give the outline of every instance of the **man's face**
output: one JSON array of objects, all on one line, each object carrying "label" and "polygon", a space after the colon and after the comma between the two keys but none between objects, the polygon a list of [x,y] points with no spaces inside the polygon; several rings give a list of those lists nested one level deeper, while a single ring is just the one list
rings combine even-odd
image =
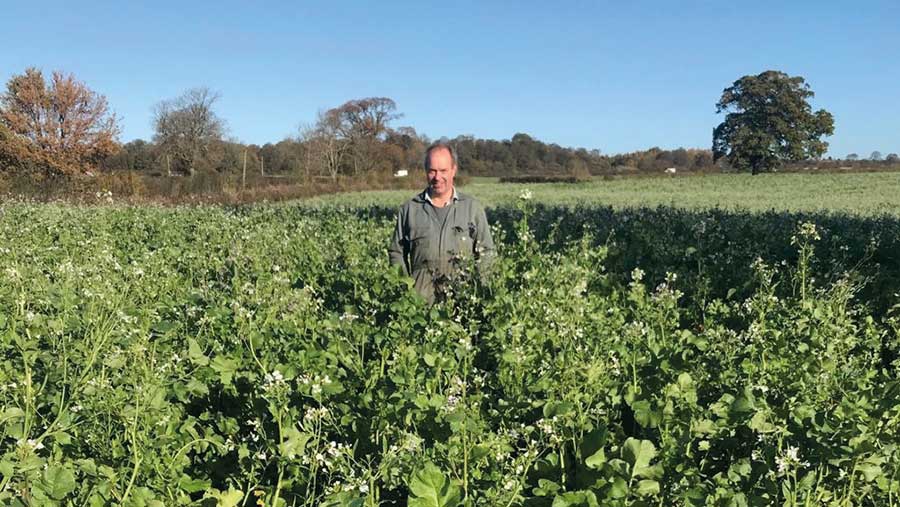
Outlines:
[{"label": "man's face", "polygon": [[448,150],[444,149],[436,149],[429,154],[430,159],[429,168],[426,174],[428,181],[430,194],[436,196],[443,196],[452,192],[453,186],[453,182],[457,168],[453,162],[452,157]]}]

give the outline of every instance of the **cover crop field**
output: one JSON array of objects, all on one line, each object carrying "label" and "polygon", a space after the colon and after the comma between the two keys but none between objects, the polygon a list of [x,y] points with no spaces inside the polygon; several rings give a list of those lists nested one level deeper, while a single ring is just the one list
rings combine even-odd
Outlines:
[{"label": "cover crop field", "polygon": [[484,279],[463,265],[447,301],[429,308],[411,289],[409,280],[388,267],[385,246],[402,194],[373,203],[346,195],[340,207],[287,204],[232,208],[79,207],[20,204],[0,205],[0,503],[21,506],[68,505],[516,506],[763,505],[900,506],[900,366],[897,359],[900,220],[876,207],[857,215],[785,211],[761,213],[715,209],[559,207],[523,199],[486,197],[500,255]]},{"label": "cover crop field", "polygon": [[[533,192],[535,201],[550,205],[599,205],[616,207],[663,206],[694,209],[718,208],[736,211],[815,211],[848,212],[858,215],[900,214],[900,172],[877,172],[873,173],[834,173],[830,174],[800,173],[748,175],[740,174],[681,175],[674,177],[625,178],[608,180],[596,179],[588,183],[572,184],[562,183],[527,185]],[[518,184],[498,184],[495,178],[476,178],[464,189],[489,206],[514,205],[523,186]],[[373,205],[395,207],[409,197],[409,190],[365,192],[318,197],[311,202],[334,204]]]}]

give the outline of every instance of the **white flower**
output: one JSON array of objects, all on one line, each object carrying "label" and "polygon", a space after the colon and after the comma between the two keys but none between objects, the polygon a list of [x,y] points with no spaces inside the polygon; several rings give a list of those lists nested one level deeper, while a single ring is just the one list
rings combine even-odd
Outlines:
[{"label": "white flower", "polygon": [[33,451],[44,449],[44,445],[40,442],[34,439],[20,439],[17,441],[17,445],[24,448],[27,448]]},{"label": "white flower", "polygon": [[533,198],[533,194],[531,190],[526,188],[519,194],[519,199],[524,201],[528,201],[532,199]]},{"label": "white flower", "polygon": [[776,463],[779,474],[784,474],[796,468],[797,469],[809,466],[808,462],[800,461],[799,452],[799,448],[797,447],[791,446],[786,449],[784,453],[776,459]]},{"label": "white flower", "polygon": [[318,419],[323,419],[328,417],[329,413],[328,409],[324,407],[317,408],[313,407],[308,407],[304,415],[304,420],[309,421],[314,421]]},{"label": "white flower", "polygon": [[446,404],[440,408],[446,412],[451,412],[458,408],[462,401],[463,392],[466,390],[466,382],[458,377],[453,377],[450,382],[450,385],[447,391]]},{"label": "white flower", "polygon": [[791,460],[796,461],[798,461],[798,458],[799,448],[792,446],[787,449],[785,456]]},{"label": "white flower", "polygon": [[545,419],[542,418],[536,422],[536,425],[540,430],[549,435],[553,435],[554,429],[551,423]]},{"label": "white flower", "polygon": [[635,268],[632,272],[631,275],[634,282],[640,282],[643,278],[645,274],[643,270],[639,268]]},{"label": "white flower", "polygon": [[287,384],[282,373],[277,370],[273,370],[272,372],[268,373],[264,376],[264,381],[262,389],[267,392],[286,386]]},{"label": "white flower", "polygon": [[816,224],[811,222],[806,222],[800,225],[799,232],[800,236],[809,239],[816,240],[820,240],[821,238],[817,230]]}]

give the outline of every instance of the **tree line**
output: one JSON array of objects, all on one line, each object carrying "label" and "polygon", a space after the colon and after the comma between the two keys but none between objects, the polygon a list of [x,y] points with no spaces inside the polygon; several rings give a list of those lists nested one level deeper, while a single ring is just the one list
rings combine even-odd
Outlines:
[{"label": "tree line", "polygon": [[[242,143],[227,136],[227,124],[215,109],[220,95],[206,87],[190,89],[176,97],[160,101],[152,109],[153,138],[119,144],[120,121],[110,110],[107,99],[70,74],[55,71],[47,80],[39,69],[29,68],[23,74],[12,76],[0,98],[0,172],[69,177],[127,170],[153,176],[191,176],[199,174],[258,174],[266,177],[328,180],[374,174],[389,175],[399,170],[413,171],[420,167],[423,150],[432,140],[409,126],[394,126],[403,116],[393,99],[385,97],[358,98],[319,113],[314,122],[281,141],[259,145]],[[480,139],[467,134],[449,140],[457,146],[462,171],[475,176],[560,175],[579,178],[593,175],[661,172],[666,170],[703,171],[730,168],[759,172],[812,161],[818,165],[827,165],[821,158],[828,145],[821,138],[834,132],[833,118],[826,110],[812,111],[807,100],[814,95],[803,79],[771,70],[755,76],[745,76],[724,90],[716,109],[727,117],[713,132],[713,149],[651,149],[609,156],[596,149],[562,147],[519,132],[507,140]],[[889,164],[898,162],[898,155],[873,153],[868,161]],[[851,153],[845,163],[860,166],[859,157]]]},{"label": "tree line", "polygon": [[[402,127],[389,133],[384,140],[361,146],[352,142],[344,143],[337,137],[313,133],[262,145],[249,145],[221,140],[210,143],[204,155],[194,160],[195,170],[235,173],[242,172],[245,160],[248,170],[273,177],[288,175],[306,178],[324,178],[335,179],[341,176],[352,176],[376,171],[417,170],[421,165],[421,154],[431,141],[427,136],[418,134],[410,127]],[[465,173],[474,176],[511,176],[545,174],[581,177],[589,175],[618,174],[633,172],[659,172],[671,167],[692,171],[715,169],[712,152],[708,150],[688,149],[663,150],[657,147],[646,150],[614,155],[600,154],[598,150],[574,149],[539,141],[523,133],[517,133],[509,140],[479,139],[468,135],[458,136],[448,140],[457,148],[460,166]],[[160,145],[136,139],[123,145],[119,152],[105,160],[102,165],[105,170],[131,170],[160,176],[166,172],[166,156]],[[188,174],[187,164],[180,160],[175,163],[175,174]]]}]

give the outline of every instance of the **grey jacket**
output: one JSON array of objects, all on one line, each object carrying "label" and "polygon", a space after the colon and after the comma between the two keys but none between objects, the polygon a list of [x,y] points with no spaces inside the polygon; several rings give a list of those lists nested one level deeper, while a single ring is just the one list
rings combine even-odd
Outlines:
[{"label": "grey jacket", "polygon": [[476,199],[457,191],[456,196],[449,204],[450,208],[444,221],[440,220],[438,213],[423,191],[415,196],[400,208],[396,224],[388,250],[391,264],[402,266],[405,272],[413,277],[416,290],[431,303],[435,298],[435,284],[450,274],[458,263],[470,258],[477,260],[480,268],[485,268],[496,252],[484,209]]}]

